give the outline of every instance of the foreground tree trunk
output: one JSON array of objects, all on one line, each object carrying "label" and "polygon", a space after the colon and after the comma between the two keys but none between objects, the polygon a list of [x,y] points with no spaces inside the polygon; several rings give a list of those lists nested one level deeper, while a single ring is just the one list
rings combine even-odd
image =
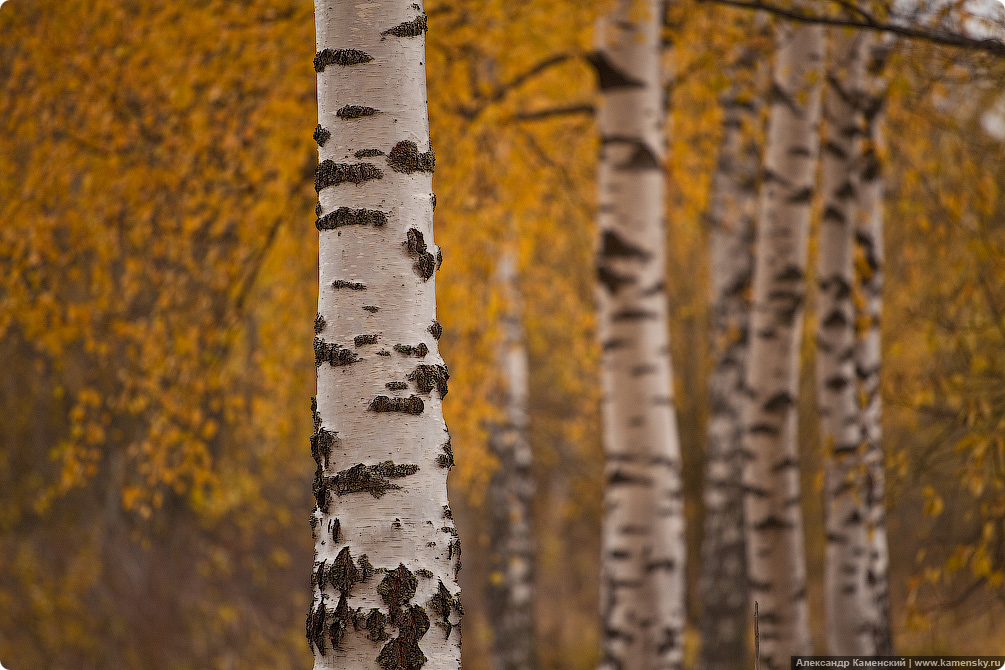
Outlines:
[{"label": "foreground tree trunk", "polygon": [[[763,76],[767,74],[760,51],[746,43],[727,73],[731,83],[720,100],[723,108],[723,137],[713,181],[713,193],[708,215],[711,274],[711,345],[714,361],[709,380],[709,417],[703,498],[705,509],[700,586],[702,604],[700,670],[725,670],[744,666],[747,652],[747,612],[748,602],[743,507],[743,430],[742,417],[749,338],[750,292],[753,267],[753,242],[757,210],[758,176],[761,166],[760,124]],[[749,23],[767,27],[767,21],[759,15]]]},{"label": "foreground tree trunk", "polygon": [[503,408],[504,423],[490,427],[490,446],[500,463],[490,482],[488,497],[491,518],[490,537],[490,576],[488,588],[488,609],[493,629],[492,670],[529,670],[536,667],[533,610],[534,582],[534,549],[531,520],[531,512],[535,489],[531,471],[532,454],[528,433],[528,367],[520,295],[518,287],[515,254],[509,252],[503,255],[498,270],[498,280],[505,305],[502,316],[503,339],[499,361],[505,385]]},{"label": "foreground tree trunk", "polygon": [[820,114],[819,82],[822,74],[823,29],[817,26],[779,23],[776,29],[776,57],[774,65],[771,106],[765,148],[765,165],[759,213],[753,287],[752,336],[747,381],[749,396],[744,412],[748,459],[744,470],[745,514],[748,531],[748,569],[751,597],[760,603],[760,659],[767,670],[787,668],[790,656],[810,652],[797,437],[797,398],[808,230],[819,143],[817,132]]},{"label": "foreground tree trunk", "polygon": [[894,653],[890,617],[888,572],[889,562],[886,526],[885,487],[885,458],[881,443],[881,325],[883,278],[883,258],[884,186],[880,148],[882,144],[881,128],[888,83],[883,71],[895,40],[888,37],[878,37],[870,33],[862,37],[861,47],[866,68],[865,84],[858,99],[863,123],[864,149],[859,173],[861,210],[856,220],[855,237],[857,242],[855,284],[860,299],[856,301],[856,320],[858,325],[855,352],[855,364],[860,404],[860,440],[863,445],[865,517],[869,561],[866,580],[869,591],[868,600],[871,644],[874,654],[889,655]]},{"label": "foreground tree trunk", "polygon": [[448,375],[436,348],[441,326],[435,321],[434,276],[440,257],[432,239],[432,155],[425,100],[424,41],[427,20],[419,4],[402,0],[378,0],[365,4],[316,2],[319,124],[315,132],[321,158],[314,183],[319,195],[317,228],[320,232],[320,292],[315,343],[318,385],[311,445],[318,467],[314,485],[317,505],[311,516],[316,556],[312,577],[313,600],[307,619],[307,636],[315,656],[315,669],[434,670],[460,667],[460,606],[456,581],[460,549],[446,497],[446,475],[452,459],[441,407]]},{"label": "foreground tree trunk", "polygon": [[825,601],[828,653],[835,655],[863,655],[872,654],[867,576],[868,570],[868,545],[860,443],[859,412],[855,374],[855,316],[852,298],[854,234],[859,202],[858,169],[862,154],[861,125],[858,116],[858,98],[865,70],[860,45],[863,35],[843,29],[831,29],[823,115],[826,140],[822,153],[822,187],[824,201],[817,272],[819,291],[816,372],[820,435],[825,463],[824,502],[826,537],[825,562]]},{"label": "foreground tree trunk", "polygon": [[660,30],[662,1],[617,0],[611,12],[597,26],[598,48],[592,59],[598,74],[601,99],[598,122],[602,145],[599,172],[598,328],[603,350],[601,362],[603,439],[606,455],[601,592],[603,654],[600,667],[623,670],[681,667],[684,620],[684,525],[680,454],[672,387],[665,288],[664,205],[665,114],[660,72]]}]

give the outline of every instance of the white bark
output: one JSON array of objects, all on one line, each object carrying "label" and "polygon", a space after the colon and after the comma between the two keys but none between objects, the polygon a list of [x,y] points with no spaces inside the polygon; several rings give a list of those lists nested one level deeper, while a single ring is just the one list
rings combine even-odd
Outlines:
[{"label": "white bark", "polygon": [[[703,497],[705,509],[700,588],[702,605],[700,670],[726,670],[744,665],[747,649],[747,583],[743,512],[743,430],[742,417],[749,338],[750,294],[753,265],[753,241],[757,208],[758,176],[761,165],[760,121],[765,70],[761,52],[745,44],[727,71],[731,83],[720,100],[723,110],[723,137],[713,181],[713,193],[709,210],[711,349],[715,358],[709,380],[709,412]],[[768,24],[757,15],[758,26]]]},{"label": "white bark", "polygon": [[809,653],[810,645],[806,595],[806,573],[799,479],[796,408],[809,222],[819,144],[817,133],[820,113],[819,84],[822,72],[823,30],[819,26],[779,23],[776,29],[776,57],[773,74],[772,97],[765,148],[765,166],[759,213],[753,287],[752,336],[747,382],[749,398],[744,411],[748,458],[744,472],[745,514],[748,531],[748,569],[751,597],[760,603],[761,663],[768,670],[787,668],[790,656]]},{"label": "white bark", "polygon": [[492,666],[494,670],[529,670],[536,667],[533,610],[534,586],[534,549],[531,519],[531,512],[535,489],[531,471],[532,453],[528,433],[529,425],[528,396],[529,374],[515,256],[511,251],[503,254],[497,273],[498,281],[505,304],[502,316],[503,341],[500,348],[500,364],[505,382],[504,423],[491,428],[490,445],[500,464],[490,483],[488,499],[492,521],[490,532],[490,578],[488,604],[493,632]]},{"label": "white bark", "polygon": [[459,601],[456,579],[460,550],[446,498],[446,472],[452,461],[440,404],[446,391],[446,372],[438,352],[433,274],[440,256],[432,241],[432,161],[425,98],[424,44],[425,20],[420,4],[398,0],[371,0],[367,2],[316,2],[319,126],[316,132],[321,162],[315,181],[319,193],[320,293],[315,345],[318,368],[318,389],[312,450],[319,465],[314,487],[319,507],[312,514],[317,556],[312,577],[314,596],[306,627],[317,670],[352,667],[391,670],[436,670],[460,667]]},{"label": "white bark", "polygon": [[822,153],[822,187],[824,202],[817,273],[819,292],[816,370],[820,434],[825,464],[824,504],[826,536],[825,563],[825,601],[828,653],[835,655],[863,655],[872,654],[867,577],[868,556],[857,394],[854,362],[855,354],[854,310],[852,298],[853,278],[853,240],[859,192],[858,167],[862,153],[861,125],[857,117],[858,97],[865,72],[860,45],[862,34],[843,29],[831,29],[829,60],[823,110],[825,142]]},{"label": "white bark", "polygon": [[860,423],[865,479],[864,491],[866,533],[868,544],[867,582],[870,602],[869,617],[872,653],[886,655],[894,654],[890,621],[888,572],[889,562],[886,526],[885,489],[885,458],[881,442],[881,404],[880,381],[881,357],[881,324],[884,252],[883,248],[884,186],[880,154],[882,114],[888,83],[882,72],[894,41],[869,34],[863,37],[861,48],[866,66],[865,85],[859,98],[865,144],[859,177],[861,206],[856,222],[855,235],[858,247],[857,258],[856,289],[861,292],[861,307],[856,311],[856,320],[863,328],[858,334],[855,351],[855,363],[859,397],[862,401]]},{"label": "white bark", "polygon": [[606,456],[601,592],[603,654],[600,667],[621,670],[681,667],[684,623],[684,524],[679,445],[672,389],[666,298],[664,287],[665,259],[664,197],[665,117],[660,72],[660,34],[662,1],[617,0],[611,11],[597,26],[597,50],[592,59],[599,78],[601,100],[598,122],[602,145],[599,174],[598,328],[603,350],[601,363],[603,438]]}]

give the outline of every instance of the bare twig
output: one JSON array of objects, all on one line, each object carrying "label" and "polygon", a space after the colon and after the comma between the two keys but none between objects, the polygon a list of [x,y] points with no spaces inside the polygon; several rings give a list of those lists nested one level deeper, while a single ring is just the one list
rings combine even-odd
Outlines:
[{"label": "bare twig", "polygon": [[857,28],[889,33],[932,43],[988,53],[997,57],[1005,57],[1005,42],[992,38],[976,38],[946,30],[912,27],[880,20],[860,9],[855,12],[861,17],[857,19],[825,16],[799,9],[783,7],[758,0],[699,0],[699,2],[710,2],[728,6],[753,10],[760,10],[798,22],[835,26]]}]

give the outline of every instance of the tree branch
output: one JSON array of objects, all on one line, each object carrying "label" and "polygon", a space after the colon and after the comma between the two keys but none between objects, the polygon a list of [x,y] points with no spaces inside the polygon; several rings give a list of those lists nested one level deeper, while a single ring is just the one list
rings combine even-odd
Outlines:
[{"label": "tree branch", "polygon": [[593,115],[595,112],[595,106],[588,104],[580,104],[561,107],[549,108],[515,114],[511,119],[515,121],[530,121],[543,120],[560,116],[587,115]]},{"label": "tree branch", "polygon": [[984,52],[1000,58],[1005,57],[1005,43],[998,39],[990,38],[976,38],[948,31],[906,26],[879,20],[860,9],[855,10],[861,18],[856,19],[818,15],[804,10],[782,7],[759,0],[697,0],[701,2],[709,2],[734,7],[753,10],[759,10],[799,22],[833,26],[857,28],[889,33],[942,45]]}]

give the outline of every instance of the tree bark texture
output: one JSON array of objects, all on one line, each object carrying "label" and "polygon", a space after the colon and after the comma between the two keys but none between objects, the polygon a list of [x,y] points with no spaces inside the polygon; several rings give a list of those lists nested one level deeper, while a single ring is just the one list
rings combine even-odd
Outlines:
[{"label": "tree bark texture", "polygon": [[862,153],[861,129],[857,100],[865,72],[860,45],[862,34],[839,28],[829,30],[830,50],[825,87],[823,112],[825,140],[821,159],[823,206],[817,273],[819,295],[816,365],[816,377],[820,435],[825,466],[824,503],[826,536],[824,587],[828,653],[835,655],[866,655],[872,653],[867,579],[868,556],[859,413],[855,372],[855,315],[852,297],[854,237],[859,191],[858,169]]},{"label": "tree bark texture", "polygon": [[311,447],[318,466],[313,489],[318,503],[311,516],[316,558],[312,573],[313,599],[305,626],[318,670],[340,668],[404,670],[459,668],[460,662],[459,542],[446,497],[446,473],[453,460],[441,408],[448,375],[436,347],[441,328],[435,320],[434,274],[441,258],[432,241],[432,164],[425,94],[424,39],[427,21],[420,4],[406,0],[316,2],[319,123],[314,133],[321,161],[314,180],[319,199],[316,225],[320,233],[320,292],[315,343],[318,384]]},{"label": "tree bark texture", "polygon": [[[703,498],[705,509],[700,587],[702,604],[700,670],[730,670],[743,665],[747,652],[747,610],[748,604],[743,505],[743,430],[742,417],[749,338],[750,297],[759,174],[761,166],[761,109],[767,71],[760,51],[748,44],[743,46],[727,74],[731,83],[720,99],[723,111],[723,138],[712,183],[713,191],[708,215],[711,275],[711,349],[714,361],[709,380],[709,413]],[[756,16],[757,26],[768,26],[763,16]]]},{"label": "tree bark texture", "polygon": [[602,668],[625,670],[681,667],[685,612],[684,589],[685,544],[680,452],[669,355],[667,306],[664,286],[665,260],[664,192],[665,122],[660,66],[660,32],[662,1],[619,0],[597,26],[597,50],[591,58],[598,74],[601,102],[597,120],[602,143],[599,171],[598,328],[603,350],[601,362],[603,439],[606,457],[601,570]]},{"label": "tree bark texture", "polygon": [[531,512],[535,489],[531,471],[532,453],[528,435],[529,421],[528,398],[528,365],[515,254],[506,252],[500,261],[497,276],[505,306],[502,315],[502,342],[499,361],[505,385],[503,408],[504,423],[490,427],[490,446],[500,463],[490,482],[488,497],[491,518],[490,539],[490,578],[488,588],[488,605],[493,631],[492,670],[530,670],[536,666],[534,636],[533,602],[534,592],[534,549]]},{"label": "tree bark texture", "polygon": [[869,559],[866,579],[870,601],[872,653],[886,656],[894,653],[890,616],[888,571],[889,561],[886,526],[885,487],[885,456],[882,448],[880,371],[881,367],[881,325],[884,252],[883,248],[884,194],[881,153],[881,127],[888,82],[883,72],[894,40],[869,34],[864,37],[861,44],[865,66],[865,84],[858,99],[863,127],[864,149],[859,173],[860,209],[855,228],[856,250],[855,289],[857,293],[855,365],[860,406],[860,426],[865,476],[865,520]]},{"label": "tree bark texture", "polygon": [[748,533],[748,572],[751,597],[760,603],[761,662],[767,670],[778,670],[788,666],[789,656],[809,653],[810,645],[806,592],[806,569],[800,496],[796,406],[804,300],[808,231],[819,145],[818,133],[824,33],[819,26],[779,23],[776,28],[776,50],[758,222],[751,322],[751,344],[744,415],[747,461],[744,468],[745,514]]}]

